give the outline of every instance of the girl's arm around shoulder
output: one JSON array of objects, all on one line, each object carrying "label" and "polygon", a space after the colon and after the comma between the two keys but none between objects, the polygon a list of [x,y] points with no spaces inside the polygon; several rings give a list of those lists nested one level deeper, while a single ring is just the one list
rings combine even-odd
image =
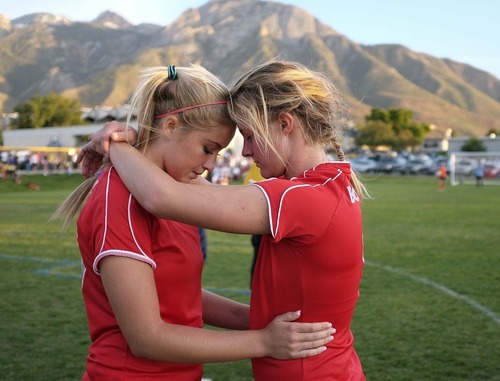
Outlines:
[{"label": "girl's arm around shoulder", "polygon": [[325,350],[325,346],[331,339],[332,329],[329,323],[296,323],[290,322],[297,318],[297,314],[289,313],[276,318],[264,330],[230,331],[217,331],[166,323],[161,318],[152,268],[147,264],[129,258],[110,256],[101,260],[100,271],[104,286],[114,313],[121,329],[132,351],[136,356],[159,361],[184,362],[196,363],[232,361],[255,357],[269,356],[282,359],[300,358],[318,354]]},{"label": "girl's arm around shoulder", "polygon": [[110,157],[121,178],[127,187],[142,206],[151,213],[161,218],[170,219],[189,224],[216,230],[234,233],[259,234],[270,234],[270,227],[267,202],[265,196],[261,190],[253,186],[222,186],[209,184],[205,185],[179,183],[133,148],[127,144],[111,142]]}]

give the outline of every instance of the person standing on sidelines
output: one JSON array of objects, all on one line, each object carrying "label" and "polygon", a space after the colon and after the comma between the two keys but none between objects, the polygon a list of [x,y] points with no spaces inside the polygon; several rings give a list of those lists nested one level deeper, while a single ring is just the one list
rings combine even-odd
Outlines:
[{"label": "person standing on sidelines", "polygon": [[[251,329],[260,329],[266,326],[278,312],[297,309],[302,310],[301,321],[332,321],[337,329],[335,340],[327,344],[328,350],[319,356],[285,361],[264,357],[251,360],[256,381],[283,380],[341,380],[360,381],[365,379],[361,364],[355,350],[351,324],[358,298],[363,265],[363,245],[361,201],[368,194],[351,169],[340,146],[345,111],[336,88],[325,76],[294,62],[273,60],[257,66],[239,78],[231,89],[229,112],[244,138],[243,155],[252,158],[266,180],[246,186],[220,186],[208,185],[199,180],[191,184],[179,183],[153,166],[128,144],[111,142],[110,157],[126,185],[145,209],[158,216],[231,233],[262,234],[262,240],[252,285],[250,323]],[[92,167],[93,155],[105,153],[110,144],[109,139],[124,140],[123,126],[110,122],[80,153],[78,161],[83,161],[83,172],[87,174]],[[331,148],[337,153],[338,161],[329,162],[325,148]],[[140,179],[133,173],[141,173]]]},{"label": "person standing on sidelines", "polygon": [[477,166],[474,170],[474,174],[476,181],[476,186],[484,186],[484,164],[482,159],[480,159]]},{"label": "person standing on sidelines", "polygon": [[[106,166],[69,196],[53,216],[68,223],[86,199],[77,221],[78,242],[83,264],[82,291],[86,308],[91,339],[84,380],[151,380],[156,379],[186,381],[200,380],[202,376],[202,363],[238,360],[253,357],[272,356],[283,360],[319,354],[324,351],[333,331],[329,323],[299,323],[291,322],[301,316],[299,312],[283,313],[261,329],[249,330],[249,306],[207,292],[201,288],[202,257],[198,227],[153,216],[140,206],[127,189],[115,166]],[[150,68],[144,71],[132,101],[131,110],[138,110],[138,134],[135,152],[161,172],[182,183],[187,183],[213,168],[218,152],[230,142],[235,130],[227,110],[228,90],[220,80],[200,66],[192,65],[187,67]],[[202,329],[204,323],[237,331],[219,331]],[[146,179],[141,172],[133,172],[136,179]]]},{"label": "person standing on sidelines", "polygon": [[447,170],[445,165],[443,163],[438,169],[438,189],[439,191],[443,191],[445,188],[446,181],[447,177]]}]

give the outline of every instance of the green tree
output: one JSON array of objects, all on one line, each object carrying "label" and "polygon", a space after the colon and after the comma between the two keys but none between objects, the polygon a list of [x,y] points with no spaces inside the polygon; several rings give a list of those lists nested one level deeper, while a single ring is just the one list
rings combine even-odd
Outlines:
[{"label": "green tree", "polygon": [[486,148],[483,144],[479,139],[475,137],[471,137],[469,140],[462,145],[462,151],[467,152],[485,152]]},{"label": "green tree", "polygon": [[14,110],[19,113],[19,118],[13,123],[14,127],[21,128],[37,128],[48,127],[65,126],[82,124],[80,105],[79,100],[69,99],[54,93],[43,96],[36,96],[32,98],[25,103],[17,105]]},{"label": "green tree", "polygon": [[383,145],[393,146],[396,137],[393,130],[390,125],[380,120],[375,120],[373,121],[369,121],[361,128],[360,128],[357,136],[355,139],[356,144],[361,145],[366,145],[372,148]]},{"label": "green tree", "polygon": [[384,109],[373,108],[370,115],[365,116],[366,123],[362,126],[358,126],[359,133],[356,139],[358,145],[367,145],[372,148],[381,145],[385,145],[397,150],[418,146],[423,140],[430,130],[430,126],[425,123],[418,123],[413,120],[413,111],[406,109],[401,109],[391,108],[386,110]]}]

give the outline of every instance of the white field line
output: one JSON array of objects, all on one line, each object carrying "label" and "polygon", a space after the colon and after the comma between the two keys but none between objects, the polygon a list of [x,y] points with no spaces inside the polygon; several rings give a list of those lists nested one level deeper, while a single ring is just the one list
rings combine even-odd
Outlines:
[{"label": "white field line", "polygon": [[[484,306],[473,299],[452,290],[446,287],[428,279],[420,276],[413,275],[401,269],[376,263],[371,261],[365,261],[365,264],[383,270],[409,278],[417,282],[428,285],[452,297],[463,301],[482,313],[498,324],[500,324],[500,316],[493,311]],[[0,259],[7,260],[15,260],[39,262],[49,262],[62,264],[61,268],[69,265],[74,266],[77,262],[39,258],[30,258],[6,255],[0,253]],[[250,293],[250,290],[244,290],[210,289],[210,291],[217,292],[237,292]],[[54,275],[59,276],[59,274],[50,274],[49,270],[53,270],[53,268],[36,271],[39,273],[46,273],[43,275]],[[80,275],[76,276],[70,275],[67,277],[75,277],[80,278]]]},{"label": "white field line", "polygon": [[495,322],[495,323],[500,324],[500,316],[493,311],[484,306],[473,299],[452,290],[442,285],[423,277],[419,276],[413,275],[401,269],[379,264],[374,262],[368,261],[364,261],[367,265],[393,273],[409,278],[413,280],[430,286],[436,289],[445,293],[454,298],[461,300],[465,302],[485,315]]}]

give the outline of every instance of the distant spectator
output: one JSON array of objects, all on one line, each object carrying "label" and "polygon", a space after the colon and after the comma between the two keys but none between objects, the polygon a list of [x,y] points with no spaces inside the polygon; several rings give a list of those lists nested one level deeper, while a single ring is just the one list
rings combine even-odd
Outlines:
[{"label": "distant spectator", "polygon": [[482,161],[479,161],[479,163],[477,167],[476,167],[474,171],[474,175],[476,179],[476,186],[484,186],[484,165]]},{"label": "distant spectator", "polygon": [[439,167],[438,172],[438,189],[439,191],[443,191],[445,188],[446,181],[447,177],[447,170],[445,165],[443,164]]}]

